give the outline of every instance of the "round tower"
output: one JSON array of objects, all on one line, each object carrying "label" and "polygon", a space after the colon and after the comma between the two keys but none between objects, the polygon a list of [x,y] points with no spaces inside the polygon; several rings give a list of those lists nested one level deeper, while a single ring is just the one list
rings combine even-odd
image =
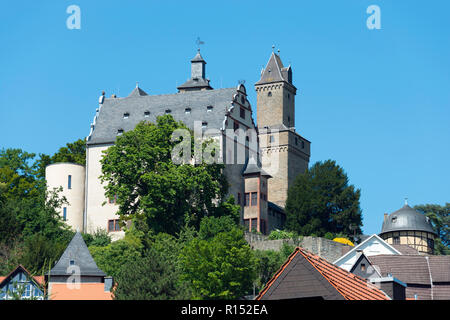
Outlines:
[{"label": "round tower", "polygon": [[388,243],[393,245],[400,244],[405,244],[416,249],[423,254],[433,254],[434,250],[434,241],[437,234],[433,229],[428,217],[418,212],[405,203],[403,207],[389,215],[385,214],[381,232],[379,236]]},{"label": "round tower", "polygon": [[50,191],[56,188],[62,187],[62,191],[59,196],[65,196],[68,203],[63,205],[60,209],[60,215],[71,228],[76,231],[83,231],[83,218],[85,195],[85,167],[81,165],[73,163],[55,163],[47,166],[45,170],[45,175],[47,183],[47,189]]}]

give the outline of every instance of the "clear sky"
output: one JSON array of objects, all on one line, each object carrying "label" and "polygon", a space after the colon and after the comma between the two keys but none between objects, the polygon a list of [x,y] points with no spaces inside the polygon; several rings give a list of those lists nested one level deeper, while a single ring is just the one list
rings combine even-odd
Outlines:
[{"label": "clear sky", "polygon": [[[450,201],[450,46],[450,1],[377,0],[253,1],[150,1],[50,0],[28,1],[18,0],[4,2],[0,10],[0,148],[20,148],[28,152],[52,154],[67,143],[88,135],[101,90],[105,90],[107,95],[128,96],[138,81],[141,88],[150,94],[176,93],[176,88],[190,76],[189,60],[196,54],[196,38],[204,40],[201,51],[207,63],[207,76],[214,88],[237,86],[239,80],[244,80],[252,106],[256,107],[254,85],[274,46],[279,49],[284,65],[292,65],[294,84],[298,89],[296,100],[296,130],[312,142],[311,163],[332,158],[344,168],[352,184],[361,189],[361,207],[363,211],[363,232],[370,234],[380,232],[384,212],[392,212],[403,206],[406,196],[410,205],[429,203],[443,204]],[[66,21],[71,15],[65,11],[71,5],[78,5],[81,11],[80,29],[67,29]],[[366,21],[372,14],[365,12],[370,5],[377,5],[381,13],[381,29],[368,29]]]}]

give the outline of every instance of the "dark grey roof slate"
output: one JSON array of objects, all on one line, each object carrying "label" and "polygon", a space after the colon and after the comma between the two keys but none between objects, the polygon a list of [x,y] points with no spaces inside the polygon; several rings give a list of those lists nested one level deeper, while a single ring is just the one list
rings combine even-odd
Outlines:
[{"label": "dark grey roof slate", "polygon": [[[155,122],[157,117],[165,114],[168,109],[176,121],[183,121],[189,128],[193,129],[194,125],[194,121],[204,122],[207,124],[206,129],[210,128],[219,129],[223,128],[223,124],[225,119],[226,114],[230,107],[234,96],[237,92],[237,88],[227,88],[223,89],[194,91],[163,95],[133,95],[123,98],[106,98],[99,111],[94,129],[88,139],[87,144],[110,144],[115,142],[117,135],[119,129],[126,131],[133,130],[138,123],[145,120],[146,121]],[[214,106],[208,113],[207,106]],[[190,113],[186,113],[185,108],[190,108]],[[145,112],[149,112],[149,116],[145,117]],[[123,117],[128,112],[128,119]]]},{"label": "dark grey roof slate", "polygon": [[70,265],[70,261],[73,260],[75,265],[80,268],[81,276],[107,276],[104,272],[98,268],[87,247],[82,237],[81,233],[77,232],[71,241],[55,266],[50,270],[50,276],[68,276],[72,275],[72,272],[67,273],[67,270]]},{"label": "dark grey roof slate", "polygon": [[176,88],[179,89],[189,89],[204,88],[210,90],[213,88],[209,85],[210,80],[201,78],[191,78],[181,85]]},{"label": "dark grey roof slate", "polygon": [[276,54],[273,51],[265,68],[262,72],[261,77],[259,81],[254,84],[259,85],[267,83],[279,82],[283,81],[292,84],[292,78],[291,76],[292,72],[290,67],[284,67],[280,57]]},{"label": "dark grey roof slate", "polygon": [[269,174],[262,169],[260,164],[258,164],[254,158],[255,157],[251,157],[247,162],[245,166],[243,171],[243,175],[256,174],[260,174],[263,176],[267,176],[271,177]]},{"label": "dark grey roof slate", "polygon": [[199,51],[198,51],[196,55],[191,61],[192,62],[204,62],[206,65],[206,62],[201,55]]},{"label": "dark grey roof slate", "polygon": [[398,210],[390,214],[387,218],[383,223],[381,232],[380,234],[386,233],[386,232],[411,230],[429,232],[435,234],[437,233],[433,229],[431,224],[428,218],[424,215],[418,212],[409,206],[410,205],[405,204],[405,206]]}]

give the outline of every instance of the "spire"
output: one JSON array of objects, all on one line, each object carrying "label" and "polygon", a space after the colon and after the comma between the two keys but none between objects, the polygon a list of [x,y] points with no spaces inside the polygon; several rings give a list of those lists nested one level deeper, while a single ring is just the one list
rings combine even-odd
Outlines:
[{"label": "spire", "polygon": [[76,233],[57,263],[51,270],[50,273],[51,276],[69,276],[72,274],[68,270],[69,266],[73,265],[79,267],[81,276],[105,276],[104,272],[98,268],[87,247],[80,232],[76,232]]},{"label": "spire", "polygon": [[200,53],[200,48],[198,48],[197,53],[193,59],[191,59],[191,78],[189,79],[183,84],[177,87],[178,90],[182,92],[184,91],[203,90],[209,90],[213,88],[209,84],[209,79],[205,79],[206,69],[206,62],[203,58]]},{"label": "spire", "polygon": [[277,54],[274,52],[275,46],[272,46],[272,52],[268,62],[266,66],[262,71],[260,80],[255,85],[259,85],[267,83],[280,82],[286,82],[292,85],[292,70],[290,66],[286,67],[285,68],[283,64],[279,55],[279,49]]}]

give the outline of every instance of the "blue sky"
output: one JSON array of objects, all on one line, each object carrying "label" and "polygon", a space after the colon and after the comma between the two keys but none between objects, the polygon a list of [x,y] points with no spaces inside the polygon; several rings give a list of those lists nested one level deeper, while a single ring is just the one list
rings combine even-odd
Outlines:
[{"label": "blue sky", "polygon": [[[4,3],[0,14],[0,148],[21,148],[29,152],[52,154],[67,143],[88,135],[101,90],[120,96],[129,95],[138,80],[141,88],[150,94],[172,93],[189,77],[189,60],[196,54],[196,37],[203,39],[202,54],[207,62],[207,74],[214,88],[237,86],[239,80],[244,80],[252,106],[256,108],[256,97],[253,87],[275,44],[285,65],[291,64],[298,93],[296,99],[296,130],[312,142],[311,163],[332,158],[344,168],[352,184],[361,189],[361,205],[364,221],[363,231],[368,234],[380,232],[384,212],[391,212],[400,208],[408,196],[410,205],[450,202],[450,25],[448,21],[450,2],[444,0],[426,1],[399,0],[240,1],[61,1],[18,1]],[[381,30],[368,30],[366,9],[371,5],[378,5],[381,11]],[[78,5],[81,10],[81,30],[71,30],[66,27],[69,5]]]}]

